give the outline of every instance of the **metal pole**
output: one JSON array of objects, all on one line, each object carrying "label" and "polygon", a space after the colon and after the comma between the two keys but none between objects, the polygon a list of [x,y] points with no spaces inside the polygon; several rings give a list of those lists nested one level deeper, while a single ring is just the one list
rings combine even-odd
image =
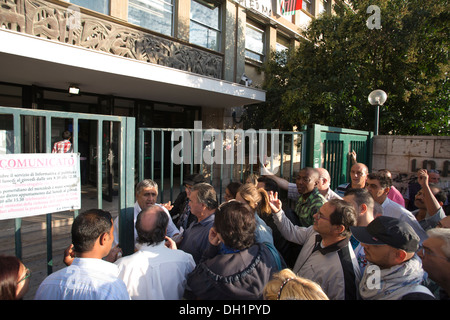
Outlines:
[{"label": "metal pole", "polygon": [[379,114],[380,106],[378,103],[375,110],[375,124],[374,135],[378,135],[379,129]]}]

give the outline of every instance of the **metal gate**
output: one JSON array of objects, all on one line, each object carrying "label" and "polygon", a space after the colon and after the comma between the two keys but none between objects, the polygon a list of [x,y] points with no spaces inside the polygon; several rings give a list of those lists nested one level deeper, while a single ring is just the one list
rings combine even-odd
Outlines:
[{"label": "metal gate", "polygon": [[[211,185],[215,187],[220,202],[222,200],[226,187],[232,181],[244,182],[252,173],[259,174],[259,167],[261,162],[267,163],[273,171],[292,182],[294,173],[304,165],[304,133],[297,132],[231,129],[224,130],[212,129],[195,129],[143,128],[139,128],[139,180],[150,178],[159,184],[159,202],[173,201],[177,194],[183,190],[183,176],[195,173],[202,173]],[[277,155],[272,154],[276,144],[279,146]],[[174,153],[182,158],[177,160],[173,160]],[[186,142],[186,137],[189,142],[181,147],[182,142]]]},{"label": "metal gate", "polygon": [[[72,128],[72,136],[73,152],[79,152],[79,127],[80,121],[87,121],[96,133],[96,144],[94,158],[96,165],[93,175],[97,183],[97,208],[102,209],[104,173],[111,164],[111,158],[116,154],[117,158],[118,210],[120,224],[119,239],[121,247],[125,255],[133,253],[134,247],[133,233],[124,231],[133,229],[133,217],[135,173],[135,118],[115,116],[26,109],[16,108],[0,107],[0,115],[3,119],[0,129],[12,136],[11,142],[7,148],[7,153],[50,153],[52,149],[52,134],[54,138],[52,123],[61,122],[61,119]],[[52,214],[48,213],[46,217],[47,239],[47,269],[49,275],[52,271],[53,262],[52,253]],[[22,240],[21,233],[22,219],[15,218],[15,253],[18,258],[22,259]],[[108,162],[102,161],[105,157],[104,150],[104,137],[108,132],[108,127],[117,126],[117,141],[109,141],[109,151],[107,155]],[[24,140],[28,138],[33,137],[32,148]],[[75,210],[74,217],[79,213]],[[111,151],[114,146],[114,152]]]},{"label": "metal gate", "polygon": [[331,178],[331,187],[333,191],[339,185],[349,181],[349,172],[352,165],[348,153],[354,150],[357,155],[357,161],[365,164],[370,169],[372,166],[372,149],[373,133],[368,131],[364,131],[324,126],[315,124],[307,128],[307,140],[308,144],[307,151],[307,165],[314,167],[323,167],[329,171]]},{"label": "metal gate", "polygon": [[[139,128],[139,179],[150,178],[158,182],[160,190],[160,202],[173,201],[174,197],[183,189],[183,174],[202,173],[217,190],[221,202],[226,185],[231,181],[245,181],[248,176],[253,173],[259,173],[260,159],[255,162],[251,161],[256,153],[266,152],[270,156],[274,140],[271,131],[257,130],[245,130],[243,135],[249,137],[248,142],[240,143],[235,137],[239,130],[195,129],[143,128]],[[333,190],[341,183],[347,182],[351,165],[349,161],[348,152],[355,150],[358,162],[362,162],[371,168],[372,140],[373,136],[372,132],[324,126],[315,124],[299,132],[279,131],[277,137],[279,144],[279,157],[271,157],[271,167],[276,166],[276,174],[291,182],[295,181],[295,173],[305,166],[326,168],[329,172],[331,177],[331,186]],[[177,139],[184,136],[194,137],[195,133],[199,135],[199,139],[190,139],[189,161],[184,161],[184,165],[175,164],[172,160],[172,152],[183,138]],[[226,158],[225,154],[227,149],[233,150],[235,161],[244,154],[246,159],[229,163],[208,163],[203,160],[205,154],[219,152],[219,159]],[[195,163],[195,151],[200,153],[199,161]],[[264,134],[268,134],[269,139],[264,139]],[[234,138],[227,140],[226,136]]]}]

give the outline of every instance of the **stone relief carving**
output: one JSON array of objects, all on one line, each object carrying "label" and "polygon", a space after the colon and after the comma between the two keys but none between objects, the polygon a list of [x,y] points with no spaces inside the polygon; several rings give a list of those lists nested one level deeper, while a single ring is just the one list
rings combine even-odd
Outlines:
[{"label": "stone relief carving", "polygon": [[216,78],[221,79],[223,58],[219,55],[215,55],[168,39],[147,33],[112,22],[87,15],[83,13],[79,14],[78,26],[74,28],[71,24],[73,17],[67,8],[39,0],[0,0],[0,27],[6,29],[22,32],[32,35],[62,42],[129,58],[165,66]]}]

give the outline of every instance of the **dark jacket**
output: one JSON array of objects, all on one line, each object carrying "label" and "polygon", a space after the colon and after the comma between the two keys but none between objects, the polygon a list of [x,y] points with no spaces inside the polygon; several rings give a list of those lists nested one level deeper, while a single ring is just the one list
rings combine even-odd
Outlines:
[{"label": "dark jacket", "polygon": [[185,297],[189,299],[215,300],[234,299],[245,299],[249,300],[254,299],[262,299],[264,286],[270,279],[272,274],[278,271],[277,265],[271,251],[263,244],[257,243],[249,248],[236,253],[220,254],[218,247],[211,246],[206,250],[202,260],[188,277],[187,282],[188,291]]}]

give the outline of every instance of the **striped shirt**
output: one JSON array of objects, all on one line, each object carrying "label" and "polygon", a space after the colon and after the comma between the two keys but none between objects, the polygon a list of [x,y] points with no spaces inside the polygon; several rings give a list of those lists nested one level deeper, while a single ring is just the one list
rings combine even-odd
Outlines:
[{"label": "striped shirt", "polygon": [[313,224],[314,220],[313,215],[319,211],[320,207],[327,201],[323,195],[319,192],[317,188],[315,188],[306,199],[299,197],[295,208],[295,212],[299,218],[301,226],[307,227]]}]

